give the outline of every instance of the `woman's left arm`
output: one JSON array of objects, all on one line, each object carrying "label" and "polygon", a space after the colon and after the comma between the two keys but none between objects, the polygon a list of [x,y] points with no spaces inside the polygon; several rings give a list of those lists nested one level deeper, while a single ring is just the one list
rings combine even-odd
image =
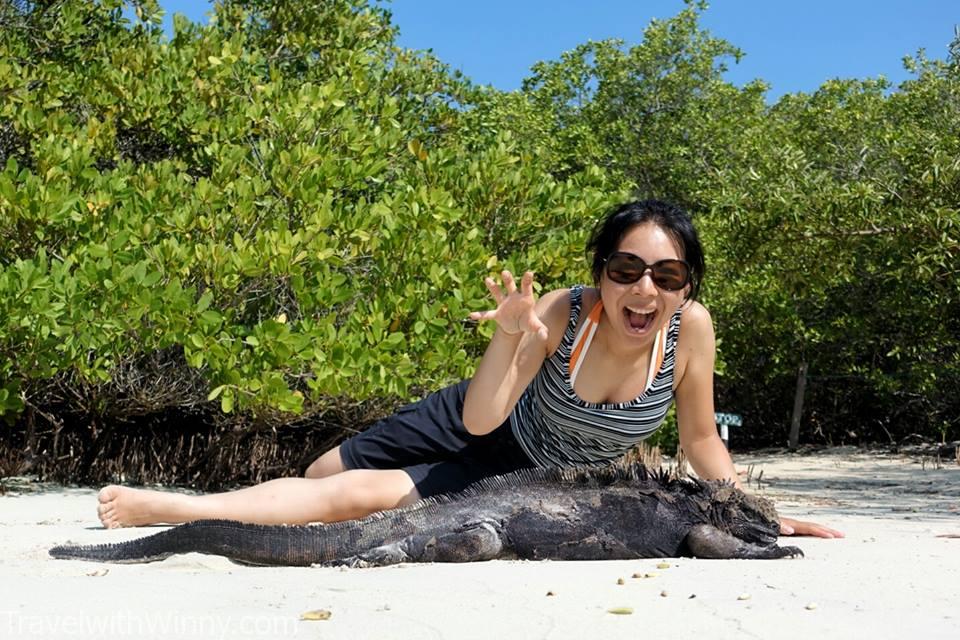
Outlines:
[{"label": "woman's left arm", "polygon": [[716,350],[714,333],[709,312],[697,302],[688,302],[683,311],[680,332],[676,349],[676,357],[678,381],[675,386],[675,396],[680,445],[699,477],[706,479],[724,479],[732,481],[738,488],[742,489],[731,458],[717,431],[714,414],[713,391],[713,374]]},{"label": "woman's left arm", "polygon": [[[713,376],[716,348],[712,323],[708,310],[696,302],[689,302],[684,309],[676,354],[679,378],[675,388],[676,410],[680,445],[699,477],[706,479],[727,479],[742,489],[729,452],[719,436],[715,421],[713,398]],[[829,538],[844,536],[841,532],[814,523],[781,518],[781,534],[786,535],[810,535]]]}]

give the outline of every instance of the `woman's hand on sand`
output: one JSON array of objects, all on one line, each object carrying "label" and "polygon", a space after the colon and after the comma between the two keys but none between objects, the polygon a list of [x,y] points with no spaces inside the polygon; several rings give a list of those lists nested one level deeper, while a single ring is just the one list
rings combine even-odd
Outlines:
[{"label": "woman's hand on sand", "polygon": [[512,336],[524,333],[536,333],[541,339],[546,340],[548,336],[548,329],[540,320],[535,311],[536,300],[533,294],[533,272],[528,271],[523,274],[518,291],[512,272],[504,270],[501,274],[503,289],[490,276],[484,280],[498,307],[494,310],[470,313],[470,318],[476,321],[495,320],[502,332]]},{"label": "woman's hand on sand", "polygon": [[789,518],[781,518],[780,522],[781,530],[781,535],[792,536],[811,536],[825,538],[843,538],[844,534],[841,532],[828,527],[811,522],[801,521]]}]

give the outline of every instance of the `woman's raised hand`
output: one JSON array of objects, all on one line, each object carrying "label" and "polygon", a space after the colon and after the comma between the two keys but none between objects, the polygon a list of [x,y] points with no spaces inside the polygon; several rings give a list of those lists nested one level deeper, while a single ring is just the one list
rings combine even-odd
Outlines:
[{"label": "woman's raised hand", "polygon": [[536,333],[541,339],[546,340],[548,335],[548,329],[540,320],[535,310],[536,302],[533,293],[533,273],[528,271],[523,274],[519,291],[511,272],[504,270],[501,274],[504,290],[489,276],[484,280],[498,307],[494,310],[470,313],[470,318],[477,321],[495,320],[502,332],[511,335],[526,333]]}]

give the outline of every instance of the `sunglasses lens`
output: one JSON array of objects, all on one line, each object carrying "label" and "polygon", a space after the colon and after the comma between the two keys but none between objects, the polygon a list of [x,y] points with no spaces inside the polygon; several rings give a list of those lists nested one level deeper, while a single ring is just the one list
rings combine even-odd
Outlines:
[{"label": "sunglasses lens", "polygon": [[662,290],[675,291],[684,288],[689,282],[690,273],[687,264],[679,260],[663,260],[648,266],[642,259],[631,254],[621,253],[615,253],[607,260],[607,275],[613,281],[620,284],[632,284],[641,279],[649,267],[654,284]]},{"label": "sunglasses lens", "polygon": [[689,276],[689,271],[685,263],[675,260],[668,260],[659,262],[653,266],[653,272],[652,276],[654,281],[657,286],[664,290],[673,291],[681,289],[687,284]]},{"label": "sunglasses lens", "polygon": [[639,280],[642,276],[647,266],[642,261],[632,256],[616,254],[607,261],[607,275],[613,281],[620,284],[631,284]]}]

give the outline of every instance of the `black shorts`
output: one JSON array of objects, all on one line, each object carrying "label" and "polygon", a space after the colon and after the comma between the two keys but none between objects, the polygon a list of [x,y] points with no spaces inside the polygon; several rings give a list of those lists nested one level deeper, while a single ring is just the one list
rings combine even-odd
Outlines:
[{"label": "black shorts", "polygon": [[359,434],[340,444],[340,455],[345,469],[402,469],[411,477],[420,496],[424,497],[462,490],[472,483],[487,477],[534,466],[513,436],[509,420],[487,435],[478,436],[468,433],[462,421],[463,403],[469,380],[433,393],[415,403],[402,407],[394,414],[374,424]]}]

